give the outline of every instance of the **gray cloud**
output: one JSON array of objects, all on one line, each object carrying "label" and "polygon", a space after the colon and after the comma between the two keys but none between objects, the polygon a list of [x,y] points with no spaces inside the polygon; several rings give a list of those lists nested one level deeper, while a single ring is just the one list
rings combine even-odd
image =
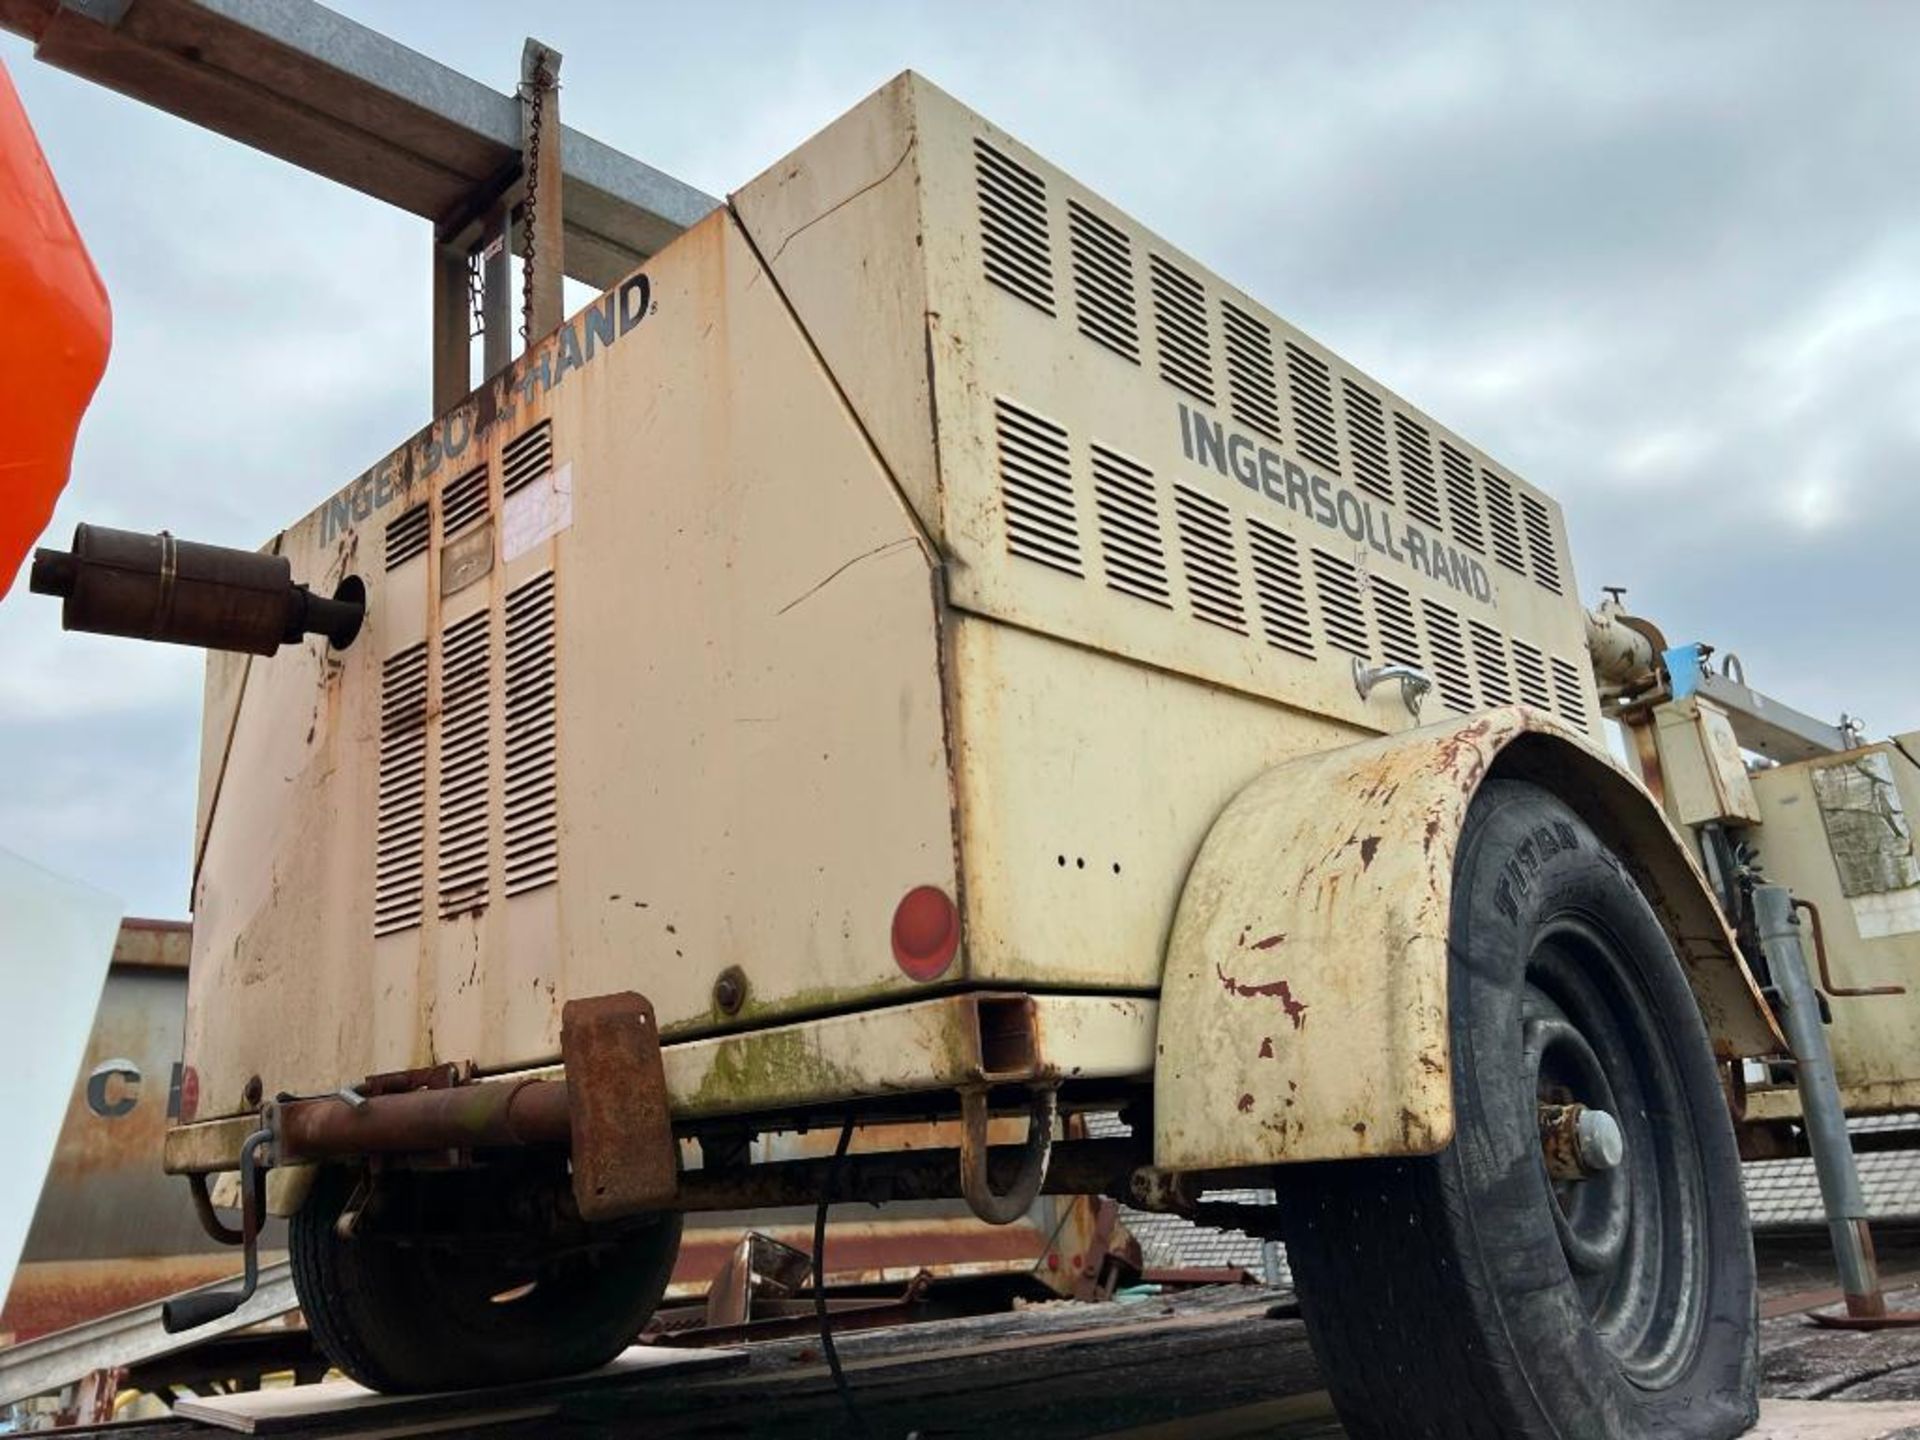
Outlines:
[{"label": "gray cloud", "polygon": [[[919,68],[1149,225],[1559,496],[1567,507],[1584,589],[1618,582],[1671,633],[1739,649],[1755,682],[1816,713],[1863,712],[1878,729],[1920,724],[1906,613],[1920,500],[1920,189],[1913,185],[1920,11],[1888,4],[1652,7],[1192,5],[731,5],[718,12],[614,5],[395,7],[360,0],[348,12],[504,90],[529,22],[564,52],[568,120],[716,194],[737,186],[903,67]],[[425,420],[426,232],[421,223],[33,63],[20,43],[0,43],[115,298],[116,349],[53,534],[81,517],[255,544]],[[122,890],[136,910],[181,913],[190,845],[200,663],[194,655],[59,637],[48,608],[16,594],[0,606],[0,749],[9,759],[0,837],[38,861]]]}]

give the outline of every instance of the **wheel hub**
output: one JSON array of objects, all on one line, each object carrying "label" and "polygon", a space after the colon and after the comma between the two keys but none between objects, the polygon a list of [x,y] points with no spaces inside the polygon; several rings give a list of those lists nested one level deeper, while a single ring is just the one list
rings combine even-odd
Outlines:
[{"label": "wheel hub", "polygon": [[1704,1227],[1704,1200],[1687,1160],[1695,1142],[1687,1121],[1684,1088],[1660,1041],[1658,1019],[1643,1005],[1629,958],[1606,930],[1569,918],[1545,930],[1530,958],[1522,1010],[1523,1061],[1534,1077],[1532,1113],[1542,1157],[1546,1195],[1569,1269],[1600,1339],[1637,1383],[1654,1386],[1665,1383],[1686,1355],[1702,1318],[1699,1238]]},{"label": "wheel hub", "polygon": [[1557,1182],[1580,1181],[1617,1169],[1625,1157],[1625,1136],[1617,1120],[1607,1111],[1577,1103],[1539,1105],[1539,1125],[1542,1149],[1549,1175]]}]

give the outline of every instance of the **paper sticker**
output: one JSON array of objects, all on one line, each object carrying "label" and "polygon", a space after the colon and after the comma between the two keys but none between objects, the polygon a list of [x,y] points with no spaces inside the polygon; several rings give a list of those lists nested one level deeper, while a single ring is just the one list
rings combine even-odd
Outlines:
[{"label": "paper sticker", "polygon": [[1908,934],[1920,931],[1920,890],[1909,889],[1895,892],[1862,895],[1852,898],[1850,902],[1859,936],[1864,940]]},{"label": "paper sticker", "polygon": [[1812,769],[1811,779],[1845,897],[1896,893],[1920,886],[1920,857],[1916,856],[1912,833],[1887,752],[1874,750]]},{"label": "paper sticker", "polygon": [[502,519],[502,547],[505,560],[510,562],[540,543],[569,528],[572,522],[572,495],[571,466],[568,462],[530,482],[505,498]]}]

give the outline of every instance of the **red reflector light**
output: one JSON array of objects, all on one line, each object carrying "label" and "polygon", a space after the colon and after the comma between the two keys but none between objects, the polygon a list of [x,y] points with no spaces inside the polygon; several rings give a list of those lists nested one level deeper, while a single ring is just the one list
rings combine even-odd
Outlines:
[{"label": "red reflector light", "polygon": [[934,886],[920,886],[907,893],[896,908],[892,924],[892,946],[895,959],[902,971],[915,980],[927,981],[937,978],[949,965],[957,950],[959,939],[959,917],[954,903],[944,891]]},{"label": "red reflector light", "polygon": [[200,1083],[197,1071],[193,1066],[184,1066],[181,1073],[178,1106],[178,1118],[183,1122],[190,1122],[196,1117],[200,1093]]}]

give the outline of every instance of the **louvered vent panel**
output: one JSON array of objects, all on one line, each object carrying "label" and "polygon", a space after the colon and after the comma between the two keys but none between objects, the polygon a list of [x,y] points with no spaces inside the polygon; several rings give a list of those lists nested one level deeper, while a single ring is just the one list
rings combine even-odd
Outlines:
[{"label": "louvered vent panel", "polygon": [[1485,552],[1485,539],[1474,467],[1468,456],[1443,441],[1441,447],[1451,533],[1457,541],[1473,549]]},{"label": "louvered vent panel", "polygon": [[504,683],[505,697],[503,816],[505,894],[513,896],[552,882],[557,877],[557,697],[554,576],[550,571],[520,585],[505,599]]},{"label": "louvered vent panel", "polygon": [[1513,694],[1507,658],[1507,643],[1504,633],[1477,620],[1470,623],[1473,658],[1478,673],[1481,701],[1486,707],[1512,704]]},{"label": "louvered vent panel", "polygon": [[426,552],[430,530],[430,509],[425,503],[410,509],[387,524],[385,532],[385,568],[390,571]]},{"label": "louvered vent panel", "polygon": [[1295,537],[1249,516],[1247,522],[1253,571],[1262,630],[1268,645],[1307,658],[1314,656],[1311,623]]},{"label": "louvered vent panel", "polygon": [[502,451],[502,494],[509,494],[548,473],[552,467],[552,435],[550,422],[542,421],[507,444]]},{"label": "louvered vent panel", "polygon": [[976,178],[983,239],[984,271],[989,280],[1052,316],[1056,312],[1045,185],[1035,174],[981,140],[976,140]]},{"label": "louvered vent panel", "polygon": [[1394,413],[1394,428],[1405,507],[1409,514],[1431,529],[1438,530],[1441,525],[1441,514],[1430,439],[1425,429],[1399,412]]},{"label": "louvered vent panel", "polygon": [[1522,509],[1533,578],[1542,587],[1556,594],[1562,593],[1560,569],[1550,515],[1544,503],[1529,493],[1521,492],[1519,497]]},{"label": "louvered vent panel", "polygon": [[1130,238],[1123,232],[1070,200],[1069,207],[1071,258],[1077,326],[1081,333],[1137,364],[1139,359],[1137,307]]},{"label": "louvered vent panel", "polygon": [[1429,652],[1436,683],[1443,701],[1452,711],[1467,712],[1475,707],[1472,680],[1458,615],[1447,607],[1424,596],[1422,601]]},{"label": "louvered vent panel", "polygon": [[1555,700],[1554,709],[1561,719],[1583,732],[1589,724],[1581,673],[1574,664],[1560,657],[1552,657],[1551,668]]},{"label": "louvered vent panel", "polygon": [[449,482],[443,489],[441,500],[441,534],[443,541],[453,537],[484,517],[488,510],[487,471],[481,468],[469,472]]},{"label": "louvered vent panel", "polygon": [[487,900],[490,826],[491,747],[489,734],[492,656],[490,612],[482,611],[450,626],[444,632],[442,652],[438,828],[438,886],[440,915],[449,917],[484,907]]},{"label": "louvered vent panel", "polygon": [[374,933],[382,937],[420,924],[423,911],[426,766],[427,647],[423,642],[389,657],[382,665],[376,823]]},{"label": "louvered vent panel", "polygon": [[1390,504],[1395,500],[1388,450],[1384,414],[1378,398],[1348,379],[1343,379],[1349,453],[1359,488]]},{"label": "louvered vent panel", "polygon": [[1214,405],[1214,387],[1211,349],[1204,292],[1199,283],[1155,254],[1149,257],[1160,373],[1162,378],[1205,404]]},{"label": "louvered vent panel", "polygon": [[1375,574],[1368,578],[1373,598],[1376,627],[1380,639],[1381,659],[1387,664],[1401,664],[1418,667],[1423,663],[1410,591]]},{"label": "louvered vent panel", "polygon": [[1223,302],[1222,307],[1227,355],[1231,413],[1238,423],[1278,443],[1281,437],[1279,407],[1271,332],[1265,325]]},{"label": "louvered vent panel", "polygon": [[1296,446],[1300,452],[1330,474],[1337,475],[1340,471],[1331,379],[1327,365],[1316,356],[1289,341],[1286,346],[1288,378]]},{"label": "louvered vent panel", "polygon": [[1225,503],[1192,488],[1175,484],[1175,507],[1189,602],[1196,618],[1243,635],[1247,633],[1243,596],[1234,549],[1230,508]]},{"label": "louvered vent panel", "polygon": [[1083,573],[1066,429],[1002,399],[996,399],[996,416],[1003,503],[1010,553],[1079,577]]},{"label": "louvered vent panel", "polygon": [[1542,710],[1551,710],[1552,704],[1544,658],[1537,648],[1516,638],[1512,642],[1514,671],[1519,701]]},{"label": "louvered vent panel", "polygon": [[1163,533],[1152,472],[1140,463],[1096,443],[1090,447],[1104,572],[1109,588],[1164,607],[1171,607]]},{"label": "louvered vent panel", "polygon": [[1494,555],[1499,563],[1518,574],[1527,574],[1513,486],[1505,477],[1491,471],[1483,470],[1487,517]]},{"label": "louvered vent panel", "polygon": [[1312,552],[1312,562],[1324,634],[1329,644],[1352,655],[1367,657],[1370,648],[1357,567],[1350,562],[1326,551],[1315,548]]}]

